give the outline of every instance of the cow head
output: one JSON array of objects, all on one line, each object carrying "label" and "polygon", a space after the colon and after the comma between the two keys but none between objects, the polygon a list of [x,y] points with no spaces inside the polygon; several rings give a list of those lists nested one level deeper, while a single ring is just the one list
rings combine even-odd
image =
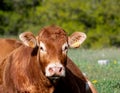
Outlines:
[{"label": "cow head", "polygon": [[37,59],[39,59],[39,63],[43,72],[46,77],[53,79],[58,79],[60,77],[64,77],[66,71],[65,71],[67,59],[67,52],[69,47],[76,48],[74,47],[79,47],[82,42],[86,39],[86,35],[84,33],[80,32],[76,32],[69,37],[67,35],[63,29],[57,26],[50,26],[42,29],[38,35],[38,36],[35,37],[31,32],[25,32],[19,35],[20,39],[26,46],[31,47],[33,48],[38,47]]}]

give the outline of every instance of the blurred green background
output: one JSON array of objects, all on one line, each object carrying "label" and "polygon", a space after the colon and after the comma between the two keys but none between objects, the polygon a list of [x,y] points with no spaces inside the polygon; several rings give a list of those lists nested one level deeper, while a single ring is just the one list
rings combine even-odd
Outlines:
[{"label": "blurred green background", "polygon": [[86,41],[83,45],[82,47],[87,48],[94,48],[92,49],[111,47],[120,47],[120,0],[0,0],[0,36],[3,37],[18,37],[18,34],[24,31],[31,31],[35,34],[37,34],[39,30],[45,26],[47,26],[53,24],[55,24],[63,28],[68,34],[69,36],[72,32],[77,31],[81,31],[86,33],[88,37]]},{"label": "blurred green background", "polygon": [[[98,92],[99,93],[120,93],[120,49],[118,48],[119,49],[114,48],[102,49],[83,49],[77,48],[79,49],[70,49],[68,53],[68,55],[77,65],[80,69],[89,79],[94,85]],[[98,61],[100,60],[106,60],[110,61],[106,64],[99,64]]]}]

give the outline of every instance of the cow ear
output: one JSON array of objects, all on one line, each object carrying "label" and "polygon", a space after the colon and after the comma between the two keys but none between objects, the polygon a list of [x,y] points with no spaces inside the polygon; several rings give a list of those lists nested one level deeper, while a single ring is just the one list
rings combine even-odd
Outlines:
[{"label": "cow ear", "polygon": [[75,32],[70,36],[68,38],[68,42],[70,47],[73,48],[78,48],[83,42],[86,38],[87,37],[85,33],[81,32]]},{"label": "cow ear", "polygon": [[33,34],[32,32],[24,32],[19,35],[19,39],[23,42],[24,45],[34,48],[37,46],[37,42],[36,38]]}]

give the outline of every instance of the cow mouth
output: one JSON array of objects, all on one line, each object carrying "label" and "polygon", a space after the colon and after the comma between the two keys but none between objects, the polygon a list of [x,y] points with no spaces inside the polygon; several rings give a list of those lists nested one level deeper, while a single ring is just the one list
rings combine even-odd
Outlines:
[{"label": "cow mouth", "polygon": [[49,76],[48,79],[55,85],[56,85],[58,81],[59,81],[62,76],[54,75],[53,76]]},{"label": "cow mouth", "polygon": [[61,76],[55,75],[47,77],[51,80],[58,80],[62,77]]}]

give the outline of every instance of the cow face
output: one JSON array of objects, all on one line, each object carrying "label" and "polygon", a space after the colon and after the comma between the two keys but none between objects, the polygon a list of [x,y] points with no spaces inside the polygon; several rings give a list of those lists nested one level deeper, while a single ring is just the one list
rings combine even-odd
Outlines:
[{"label": "cow face", "polygon": [[66,34],[63,30],[59,28],[54,26],[53,28],[53,26],[51,27],[43,28],[37,38],[38,42],[37,45],[38,43],[39,49],[39,55],[41,67],[43,70],[43,71],[47,77],[54,79],[58,79],[56,78],[63,76],[61,77],[65,76],[65,69],[67,56],[65,55],[67,55],[68,45],[68,39]]},{"label": "cow face", "polygon": [[70,36],[72,37],[67,37],[66,32],[65,34],[64,30],[59,27],[55,26],[48,26],[50,27],[46,27],[41,30],[37,37],[36,37],[30,32],[25,32],[20,35],[20,38],[25,45],[29,47],[35,48],[37,45],[38,49],[38,52],[37,57],[39,60],[40,65],[42,70],[46,77],[48,77],[52,79],[58,79],[60,77],[64,77],[65,75],[66,70],[65,72],[65,70],[67,62],[67,55],[68,47],[72,47],[73,48],[78,47],[81,43],[82,42],[85,40],[86,36],[85,34],[80,32],[74,33],[74,34]]}]

